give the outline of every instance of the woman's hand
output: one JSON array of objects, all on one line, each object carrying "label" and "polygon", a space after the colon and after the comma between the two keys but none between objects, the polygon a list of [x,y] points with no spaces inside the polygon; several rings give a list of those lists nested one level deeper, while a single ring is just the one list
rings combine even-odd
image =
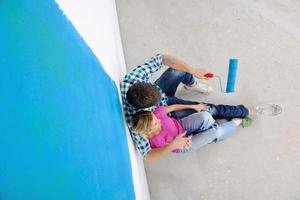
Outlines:
[{"label": "woman's hand", "polygon": [[185,131],[184,133],[182,133],[175,138],[172,142],[171,144],[173,149],[180,149],[189,148],[191,145],[191,137],[193,136],[185,137],[186,133]]},{"label": "woman's hand", "polygon": [[[192,138],[190,138],[187,142],[184,148],[187,149],[191,147],[192,145]],[[191,135],[190,137],[192,137]]]},{"label": "woman's hand", "polygon": [[199,112],[200,111],[204,111],[208,109],[208,106],[204,104],[200,104],[202,103],[195,105],[191,105],[191,108]]}]

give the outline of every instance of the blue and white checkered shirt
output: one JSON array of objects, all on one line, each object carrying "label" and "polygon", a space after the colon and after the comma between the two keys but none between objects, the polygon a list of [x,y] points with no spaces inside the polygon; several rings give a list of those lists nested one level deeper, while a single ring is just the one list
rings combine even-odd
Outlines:
[{"label": "blue and white checkered shirt", "polygon": [[[126,120],[133,140],[136,146],[142,155],[145,160],[146,156],[151,149],[149,141],[145,139],[132,129],[131,124],[132,116],[138,112],[142,110],[135,108],[128,103],[126,98],[126,94],[129,88],[135,83],[140,82],[150,83],[149,79],[151,75],[160,69],[163,65],[162,54],[157,54],[151,58],[145,63],[136,67],[123,78],[120,84],[120,88],[122,97],[124,111]],[[166,100],[166,96],[157,85],[160,90],[162,97],[161,101],[160,101],[159,105],[166,106],[167,104]],[[154,106],[147,109],[146,110],[150,111],[154,111],[155,107]],[[146,109],[141,109],[144,110]]]}]

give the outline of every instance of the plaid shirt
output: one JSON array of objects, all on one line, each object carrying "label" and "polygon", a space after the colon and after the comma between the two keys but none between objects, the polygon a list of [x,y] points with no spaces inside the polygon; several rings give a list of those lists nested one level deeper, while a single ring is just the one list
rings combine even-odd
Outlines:
[{"label": "plaid shirt", "polygon": [[[151,149],[149,141],[145,139],[132,129],[131,124],[131,120],[133,115],[138,112],[145,109],[139,109],[135,108],[128,103],[126,99],[126,94],[129,88],[134,84],[138,82],[143,82],[150,83],[149,79],[152,74],[160,69],[163,65],[162,56],[161,54],[157,54],[151,58],[145,63],[136,67],[123,78],[120,85],[121,95],[122,95],[123,107],[125,113],[125,117],[133,140],[136,146],[142,155],[145,160],[146,156]],[[165,106],[167,105],[166,100],[166,96],[157,85],[160,90],[162,97],[161,101],[160,101],[159,105]],[[146,110],[150,111],[154,111],[156,106],[151,107],[146,109]]]}]

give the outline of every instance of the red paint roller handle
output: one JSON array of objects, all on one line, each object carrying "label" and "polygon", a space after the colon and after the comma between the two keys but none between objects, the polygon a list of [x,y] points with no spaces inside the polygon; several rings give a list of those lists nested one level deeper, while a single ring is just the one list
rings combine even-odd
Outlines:
[{"label": "red paint roller handle", "polygon": [[204,76],[207,78],[213,78],[214,76],[214,74],[212,73],[206,73]]}]

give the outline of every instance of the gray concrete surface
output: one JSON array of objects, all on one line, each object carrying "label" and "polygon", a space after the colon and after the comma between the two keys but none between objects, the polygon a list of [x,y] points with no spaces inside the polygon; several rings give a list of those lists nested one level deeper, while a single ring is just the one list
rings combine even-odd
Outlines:
[{"label": "gray concrete surface", "polygon": [[[173,154],[154,162],[145,162],[148,181],[152,200],[220,200],[276,200],[293,200],[300,199],[300,133],[299,129],[300,121],[300,83],[299,79],[300,67],[300,0],[226,0],[222,1],[212,0],[189,0],[183,1],[167,0],[163,1],[155,0],[116,0],[125,56],[128,70],[158,52],[167,53],[182,59],[193,66],[208,69],[226,79],[229,57],[237,57],[240,61],[235,94],[224,94],[220,92],[216,81],[208,81],[215,88],[215,92],[209,95],[194,94],[179,88],[177,95],[185,98],[207,102],[233,104],[243,103],[248,106],[263,103],[277,103],[283,107],[283,113],[276,117],[263,117],[256,119],[251,127],[246,129],[241,128],[227,140],[216,144],[211,144],[196,152],[181,156]],[[162,70],[154,76],[158,77]]]}]

